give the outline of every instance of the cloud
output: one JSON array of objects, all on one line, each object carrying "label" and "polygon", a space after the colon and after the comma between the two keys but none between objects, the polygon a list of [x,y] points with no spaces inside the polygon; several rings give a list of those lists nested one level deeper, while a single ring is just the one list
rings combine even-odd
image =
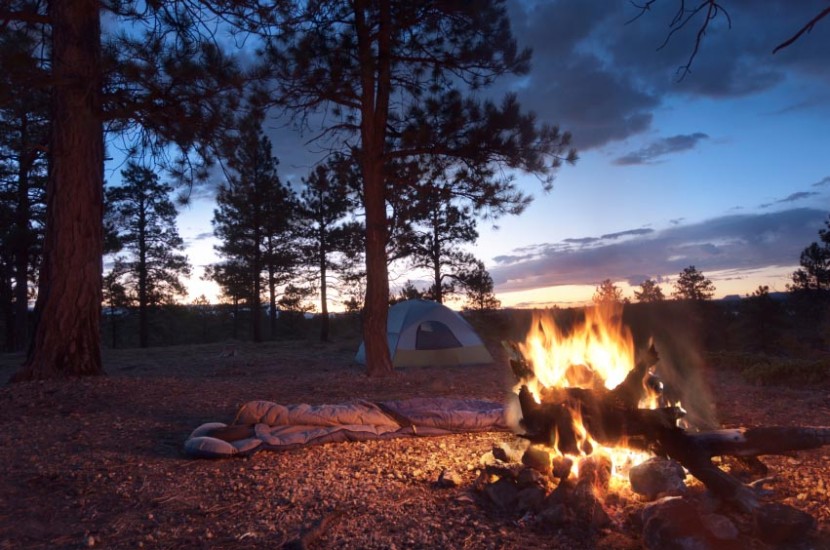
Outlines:
[{"label": "cloud", "polygon": [[672,153],[684,151],[692,149],[701,141],[710,137],[706,134],[701,132],[697,132],[692,134],[678,135],[660,139],[641,149],[618,158],[613,163],[620,165],[631,165],[650,164],[655,162],[659,158]]},{"label": "cloud", "polygon": [[648,228],[638,228],[602,235],[598,237],[591,236],[585,237],[564,238],[561,242],[537,244],[514,249],[514,254],[496,256],[492,259],[499,265],[506,265],[529,261],[554,254],[564,253],[575,249],[574,245],[580,248],[597,245],[603,241],[614,240],[631,236],[641,236],[651,234],[655,230]]},{"label": "cloud", "polygon": [[627,230],[603,235],[599,238],[604,240],[608,239],[611,240],[620,238],[626,236],[639,236],[651,234],[655,230],[648,228],[642,228],[638,229]]},{"label": "cloud", "polygon": [[799,201],[810,197],[820,195],[820,193],[816,192],[812,192],[805,191],[801,192],[797,192],[793,193],[782,199],[780,199],[771,203],[766,203],[759,206],[762,208],[768,208],[776,204],[780,204]]},{"label": "cloud", "polygon": [[803,25],[813,15],[811,6],[795,6],[786,0],[767,0],[762,11],[751,3],[734,3],[729,8],[730,21],[721,12],[708,28],[689,74],[681,82],[677,82],[677,69],[689,60],[704,10],[666,41],[670,22],[676,14],[676,2],[656,2],[643,17],[626,25],[640,10],[630,3],[601,0],[507,0],[513,32],[521,46],[533,49],[531,73],[499,84],[495,94],[516,90],[523,107],[536,112],[543,121],[557,124],[573,133],[575,146],[584,151],[653,130],[654,113],[671,102],[681,104],[701,98],[740,98],[770,90],[796,75],[811,82],[788,94],[787,100],[793,108],[814,108],[822,106],[820,90],[830,82],[824,53],[830,49],[830,33],[813,33],[773,56],[771,50]]},{"label": "cloud", "polygon": [[603,279],[626,280],[638,284],[647,278],[656,278],[674,275],[691,264],[704,271],[760,269],[764,267],[797,265],[800,251],[813,240],[827,213],[821,209],[797,208],[778,212],[726,215],[699,223],[674,226],[630,239],[576,249],[565,249],[552,244],[542,253],[532,258],[511,263],[499,263],[489,270],[499,292],[523,290],[561,285],[596,284]]},{"label": "cloud", "polygon": [[813,187],[817,187],[826,185],[830,185],[830,176],[828,176],[817,182],[812,184]]},{"label": "cloud", "polygon": [[783,199],[776,202],[779,203],[793,202],[813,196],[819,195],[819,192],[796,192],[791,194]]},{"label": "cloud", "polygon": [[214,238],[214,235],[215,236],[213,232],[203,232],[196,235],[189,240],[194,241],[209,239]]},{"label": "cloud", "polygon": [[567,238],[562,241],[570,244],[576,244],[585,245],[593,243],[601,239],[594,237],[585,237],[581,238]]}]

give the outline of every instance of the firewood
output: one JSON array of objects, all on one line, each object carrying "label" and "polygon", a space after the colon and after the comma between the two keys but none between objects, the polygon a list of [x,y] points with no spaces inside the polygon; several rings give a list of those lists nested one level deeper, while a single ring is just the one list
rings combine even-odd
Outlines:
[{"label": "firewood", "polygon": [[533,443],[555,446],[565,454],[579,454],[577,434],[574,429],[574,411],[578,411],[584,426],[593,439],[604,445],[618,445],[625,439],[638,436],[648,436],[660,428],[671,428],[685,413],[681,407],[666,407],[658,409],[641,409],[623,406],[618,399],[619,395],[606,390],[598,391],[575,388],[564,388],[544,393],[545,401],[540,404],[536,402],[526,386],[521,386],[519,393],[519,401],[523,416],[520,425],[526,432],[520,435]]},{"label": "firewood", "polygon": [[[544,388],[540,393],[541,403],[537,403],[526,384],[520,387],[518,398],[523,417],[519,424],[526,432],[520,435],[532,443],[555,447],[563,454],[590,454],[591,450],[574,427],[579,421],[592,439],[608,447],[624,443],[628,446],[650,451],[678,462],[717,496],[732,502],[745,511],[753,511],[759,507],[758,492],[714,464],[711,459],[716,456],[752,457],[818,448],[830,444],[830,427],[765,427],[718,430],[703,432],[688,432],[677,426],[677,422],[685,413],[682,408],[669,406],[655,409],[639,409],[638,403],[656,381],[649,379],[659,358],[653,345],[646,355],[617,387],[611,390],[603,388]],[[525,375],[531,367],[514,346],[514,373]]]}]

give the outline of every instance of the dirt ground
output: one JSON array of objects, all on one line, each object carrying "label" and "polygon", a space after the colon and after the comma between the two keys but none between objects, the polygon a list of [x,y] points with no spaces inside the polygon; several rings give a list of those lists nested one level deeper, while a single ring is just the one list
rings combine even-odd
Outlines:
[{"label": "dirt ground", "polygon": [[[313,548],[638,548],[643,544],[628,517],[617,517],[615,526],[592,533],[579,526],[549,530],[527,527],[514,515],[500,512],[472,487],[483,455],[497,443],[514,441],[515,436],[501,433],[468,434],[445,437],[326,445],[283,452],[261,452],[250,457],[221,460],[193,460],[182,455],[182,444],[190,432],[205,421],[231,422],[239,406],[256,398],[282,403],[336,403],[355,399],[386,400],[422,396],[472,397],[503,401],[509,386],[509,370],[502,355],[496,364],[451,369],[419,368],[404,370],[391,379],[368,379],[359,365],[352,364],[355,342],[236,344],[233,356],[226,344],[106,352],[106,378],[24,383],[0,387],[0,548],[277,548],[291,544],[323,522]],[[790,425],[830,425],[830,391],[826,388],[769,388],[748,386],[735,374],[709,365],[704,377],[711,388],[719,420],[725,426]],[[830,547],[830,446],[819,450],[763,459],[775,477],[773,499],[806,510],[819,521],[819,531],[807,548]],[[444,468],[456,472],[463,482],[456,488],[438,488],[435,483]],[[22,357],[10,355],[0,358],[0,380],[7,381]]]}]

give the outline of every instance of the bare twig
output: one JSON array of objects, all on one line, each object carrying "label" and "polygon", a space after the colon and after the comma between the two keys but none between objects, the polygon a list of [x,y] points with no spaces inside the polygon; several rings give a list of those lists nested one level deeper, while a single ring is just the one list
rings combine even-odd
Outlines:
[{"label": "bare twig", "polygon": [[815,16],[797,32],[791,37],[774,48],[772,52],[774,54],[783,49],[789,46],[796,41],[806,32],[811,32],[816,23],[828,15],[830,15],[830,7],[827,7]]},{"label": "bare twig", "polygon": [[[704,35],[709,28],[709,24],[721,14],[726,18],[728,26],[731,30],[732,24],[731,17],[718,0],[702,0],[694,8],[687,8],[685,0],[679,0],[678,9],[669,25],[669,30],[664,41],[657,49],[658,51],[664,48],[675,34],[685,27],[694,18],[705,11],[705,15],[697,31],[693,48],[686,63],[678,68],[678,82],[683,80],[691,71],[691,67],[700,49]],[[632,5],[640,10],[638,14],[625,23],[627,24],[637,20],[650,10],[656,0],[648,0],[642,4],[638,4],[632,1]]]}]

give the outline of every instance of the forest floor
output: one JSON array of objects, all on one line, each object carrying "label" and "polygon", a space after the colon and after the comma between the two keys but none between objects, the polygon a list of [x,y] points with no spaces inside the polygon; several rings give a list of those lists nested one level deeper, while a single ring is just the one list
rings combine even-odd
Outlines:
[{"label": "forest floor", "polygon": [[[387,379],[367,379],[362,367],[353,363],[354,340],[324,344],[307,341],[257,344],[236,343],[232,357],[227,344],[105,351],[106,376],[89,379],[18,383],[0,387],[0,548],[277,548],[295,541],[322,522],[325,528],[311,548],[641,548],[642,540],[630,517],[615,517],[613,526],[587,533],[582,525],[548,530],[524,525],[515,514],[500,511],[473,487],[482,457],[498,443],[515,443],[517,437],[503,433],[465,434],[445,437],[334,444],[220,460],[191,459],[183,455],[183,443],[193,428],[210,421],[231,422],[240,404],[259,399],[283,403],[338,403],[357,399],[386,400],[425,396],[467,397],[503,401],[509,391],[509,369],[502,353],[496,364],[453,368],[412,368]],[[799,425],[830,425],[830,388],[773,388],[747,385],[736,373],[709,365],[702,374],[713,397],[718,419],[722,426]],[[830,446],[819,450],[763,459],[774,476],[772,499],[806,511],[818,520],[819,530],[804,548],[830,548]],[[7,381],[22,359],[18,354],[0,357],[0,380]],[[441,488],[435,483],[444,468],[457,473],[458,487]],[[767,548],[743,532],[743,547]]]}]

